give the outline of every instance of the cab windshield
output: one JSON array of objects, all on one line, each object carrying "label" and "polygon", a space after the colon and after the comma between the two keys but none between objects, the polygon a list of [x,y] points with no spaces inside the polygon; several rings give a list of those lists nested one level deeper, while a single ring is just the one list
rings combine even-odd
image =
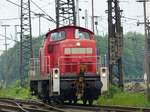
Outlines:
[{"label": "cab windshield", "polygon": [[90,39],[89,33],[85,32],[86,31],[81,31],[78,29],[76,29],[75,32],[75,38],[78,39]]},{"label": "cab windshield", "polygon": [[57,41],[65,39],[65,32],[63,31],[59,31],[61,32],[55,32],[51,33],[51,40],[53,41]]}]

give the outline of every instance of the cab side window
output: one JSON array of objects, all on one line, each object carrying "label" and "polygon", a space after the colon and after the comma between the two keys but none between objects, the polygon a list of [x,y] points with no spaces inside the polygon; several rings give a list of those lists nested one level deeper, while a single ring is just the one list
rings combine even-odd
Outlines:
[{"label": "cab side window", "polygon": [[58,32],[53,32],[55,33],[51,33],[51,39],[52,41],[56,41],[58,37]]}]

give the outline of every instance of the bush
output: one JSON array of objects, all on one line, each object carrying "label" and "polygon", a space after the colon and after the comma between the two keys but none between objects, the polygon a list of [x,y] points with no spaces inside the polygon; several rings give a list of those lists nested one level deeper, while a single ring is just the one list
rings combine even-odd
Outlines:
[{"label": "bush", "polygon": [[19,86],[20,82],[18,81],[15,82],[15,83],[6,88],[1,88],[0,91],[0,97],[12,98],[23,99],[28,99],[30,97],[30,93],[29,88],[25,87],[26,88],[22,88]]}]

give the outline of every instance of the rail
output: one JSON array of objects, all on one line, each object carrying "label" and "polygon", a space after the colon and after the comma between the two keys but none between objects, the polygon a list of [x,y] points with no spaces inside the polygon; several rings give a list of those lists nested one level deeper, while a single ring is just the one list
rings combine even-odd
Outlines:
[{"label": "rail", "polygon": [[83,105],[77,104],[79,105],[64,105],[64,108],[62,108],[67,110],[68,109],[70,111],[77,110],[83,112],[88,112],[86,111],[91,112],[150,112],[150,108],[136,107],[132,107],[118,106],[102,106],[94,105],[96,106]]},{"label": "rail", "polygon": [[53,105],[49,105],[41,102],[40,101],[26,100],[13,99],[7,98],[0,98],[0,112],[31,112],[150,112],[150,108],[138,107],[133,107],[117,106],[102,106],[96,105],[92,106],[79,104],[75,105],[65,104],[66,105],[61,105],[61,107],[57,107],[57,104]]},{"label": "rail", "polygon": [[65,112],[65,111],[59,108],[52,106],[48,105],[38,101],[34,101],[28,100],[29,101],[25,100],[14,99],[4,98],[0,98],[0,112]]}]

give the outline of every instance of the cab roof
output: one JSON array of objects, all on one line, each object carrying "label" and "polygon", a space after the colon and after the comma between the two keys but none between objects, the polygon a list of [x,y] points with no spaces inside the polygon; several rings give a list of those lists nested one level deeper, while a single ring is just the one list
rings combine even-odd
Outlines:
[{"label": "cab roof", "polygon": [[83,30],[92,34],[95,34],[93,32],[85,28],[77,26],[73,26],[70,25],[66,26],[65,26],[54,29],[50,31],[46,34],[47,37],[50,33],[59,31],[65,29],[70,29],[68,28],[75,29],[79,29]]}]

